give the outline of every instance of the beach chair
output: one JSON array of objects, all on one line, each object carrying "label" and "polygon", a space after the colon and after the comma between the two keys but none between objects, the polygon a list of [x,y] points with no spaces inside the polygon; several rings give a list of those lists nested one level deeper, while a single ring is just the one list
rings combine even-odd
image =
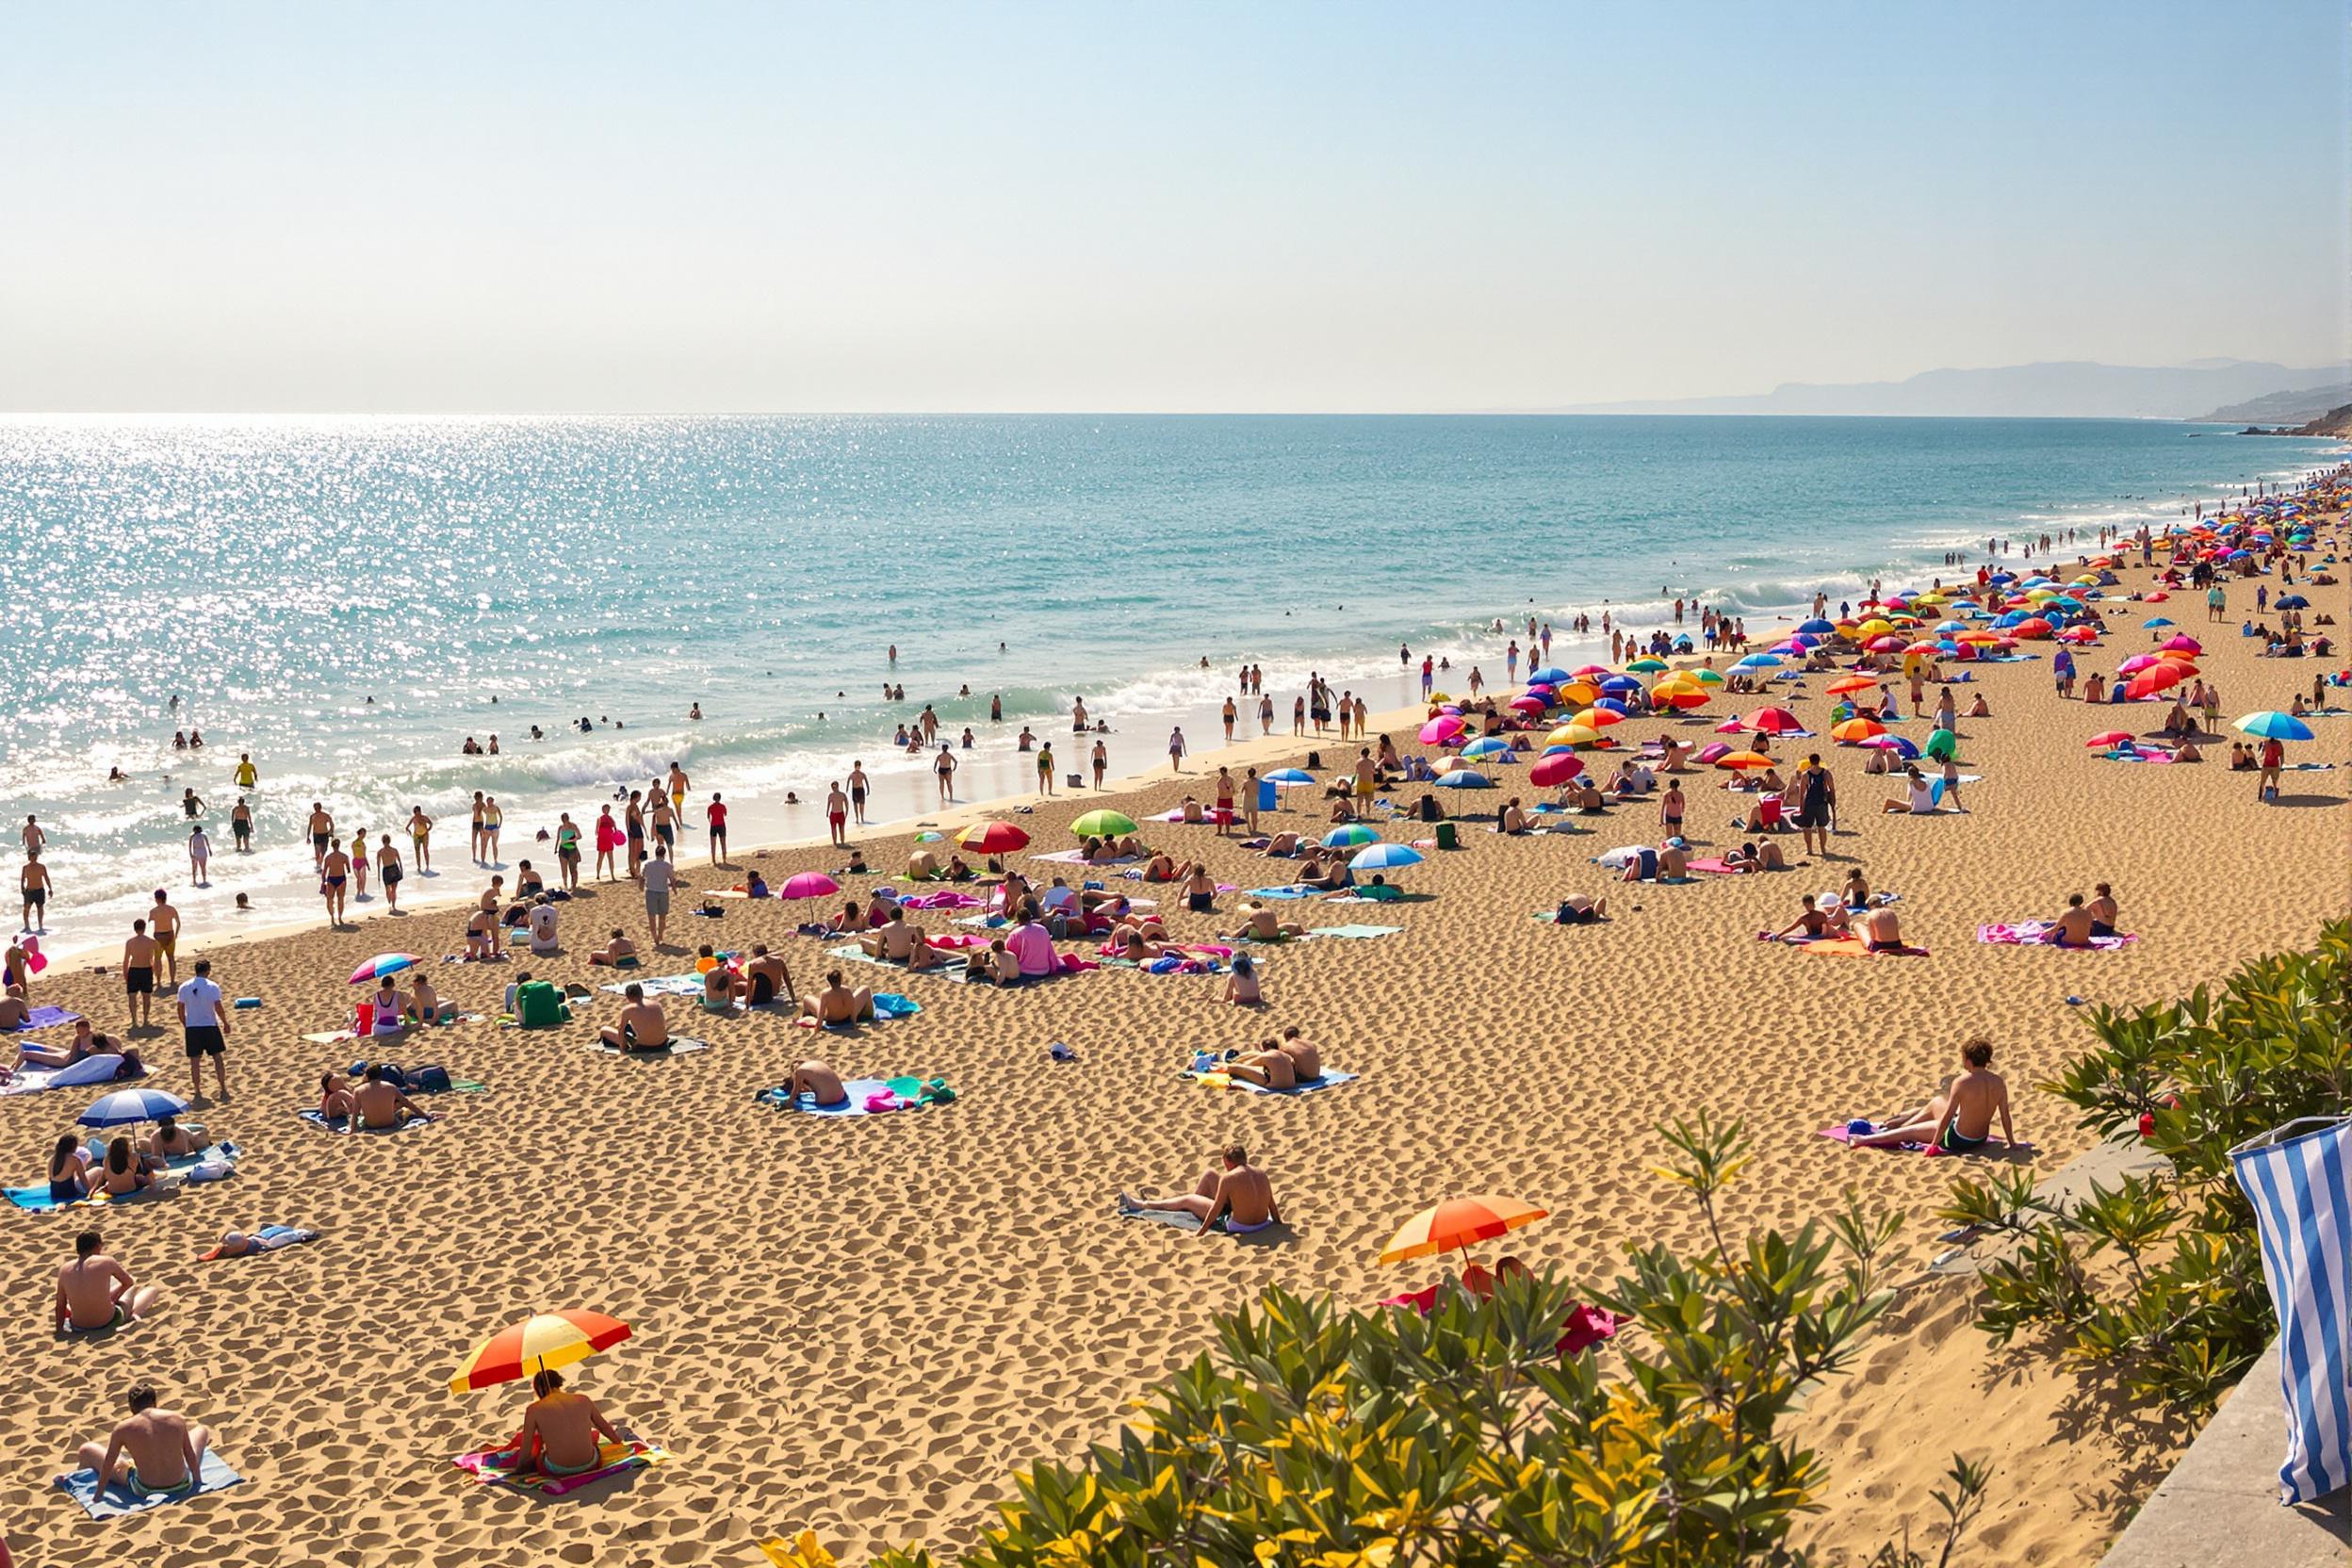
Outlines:
[{"label": "beach chair", "polygon": [[2347,1414],[2345,1391],[2352,1382],[2352,1217],[2339,1200],[2352,1158],[2352,1118],[2305,1118],[2285,1124],[2229,1151],[2238,1181],[2252,1203],[2261,1233],[2263,1272],[2281,1328],[2279,1348],[2289,1449],[2279,1471],[2281,1504],[2289,1506],[2315,1501],[2352,1484],[2352,1414]]}]

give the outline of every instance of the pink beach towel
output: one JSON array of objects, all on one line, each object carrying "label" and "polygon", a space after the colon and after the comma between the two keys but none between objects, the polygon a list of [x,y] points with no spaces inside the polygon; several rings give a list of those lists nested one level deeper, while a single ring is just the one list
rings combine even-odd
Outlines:
[{"label": "pink beach towel", "polygon": [[[1977,936],[1980,942],[1998,945],[2035,945],[2058,947],[2052,938],[2056,928],[2053,923],[2040,921],[2026,921],[2011,923],[1990,923],[1980,925]],[[2136,933],[2090,938],[2087,947],[2066,946],[2062,951],[2116,951],[2136,941]]]}]

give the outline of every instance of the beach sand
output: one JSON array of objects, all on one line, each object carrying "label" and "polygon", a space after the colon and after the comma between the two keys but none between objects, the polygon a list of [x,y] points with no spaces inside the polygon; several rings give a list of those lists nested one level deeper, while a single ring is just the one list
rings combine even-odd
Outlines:
[{"label": "beach sand", "polygon": [[[2258,807],[2251,775],[2098,761],[2080,743],[2116,721],[2153,730],[2164,710],[2059,703],[2045,662],[1979,670],[1994,717],[1961,722],[1968,814],[1883,817],[1859,751],[1827,746],[1845,812],[1836,855],[1859,858],[1931,957],[1842,960],[1756,941],[1846,868],[1625,888],[1589,858],[1658,836],[1654,803],[1617,809],[1588,836],[1498,840],[1481,824],[1397,879],[1427,900],[1389,906],[1284,904],[1284,918],[1401,925],[1401,935],[1275,949],[1259,1016],[1217,1004],[1219,981],[1106,970],[1008,993],[851,967],[923,1003],[921,1018],[819,1039],[773,1017],[714,1021],[674,1004],[672,1026],[713,1047],[672,1061],[619,1060],[586,1049],[614,997],[550,1034],[465,1024],[391,1049],[492,1086],[432,1102],[437,1124],[396,1136],[331,1137],[296,1120],[320,1070],[364,1053],[301,1040],[345,1016],[352,967],[388,947],[437,956],[461,946],[455,909],[216,947],[222,988],[266,1004],[233,1016],[232,1100],[198,1117],[246,1152],[237,1179],[100,1217],[110,1251],[168,1296],[156,1317],[102,1339],[56,1341],[35,1325],[81,1219],[0,1213],[0,1257],[19,1317],[0,1413],[15,1440],[0,1464],[0,1520],[24,1561],[413,1564],[756,1562],[755,1539],[810,1526],[836,1551],[970,1543],[1018,1465],[1105,1437],[1141,1389],[1208,1344],[1211,1315],[1272,1282],[1363,1303],[1435,1276],[1372,1261],[1397,1222],[1447,1193],[1505,1192],[1546,1203],[1554,1217],[1512,1237],[1527,1259],[1606,1280],[1631,1239],[1699,1246],[1697,1217],[1654,1176],[1657,1121],[1706,1108],[1746,1120],[1757,1157],[1728,1203],[1734,1226],[1794,1225],[1835,1209],[1844,1187],[1910,1212],[1909,1259],[1936,1251],[1927,1216],[1963,1163],[1845,1151],[1815,1129],[1925,1097],[1970,1034],[1995,1040],[2037,1169],[2054,1171],[2087,1144],[2061,1105],[2030,1089],[2090,1042],[2066,997],[2125,1005],[2173,997],[2345,911],[2346,772],[2289,774],[2282,806]],[[2065,1419],[2066,1381],[1987,1355],[1958,1286],[1910,1290],[1886,1331],[1805,1416],[1832,1478],[1805,1539],[1850,1562],[1913,1522],[1954,1447],[1996,1460],[1992,1503],[1965,1561],[2086,1562],[2115,1530],[2177,1438],[2125,1454],[2114,1425]],[[449,1460],[514,1429],[520,1389],[451,1396],[444,1383],[473,1341],[531,1311],[579,1305],[623,1316],[635,1337],[575,1368],[571,1384],[677,1458],[551,1504],[466,1482]],[[90,1522],[48,1483],[140,1378],[214,1429],[245,1487],[113,1523]],[[1181,1190],[1234,1137],[1270,1170],[1291,1228],[1257,1245],[1116,1218],[1117,1189]],[[1296,1022],[1360,1083],[1297,1100],[1205,1089],[1174,1075],[1191,1049],[1248,1043]],[[943,1075],[961,1096],[946,1107],[856,1120],[777,1114],[751,1098],[815,1050],[848,1075]],[[634,890],[607,884],[563,910],[565,957],[433,970],[448,997],[486,1012],[515,969],[596,986],[583,954],[611,924],[645,933]],[[824,944],[791,933],[816,906],[734,902],[707,921],[683,892],[658,974],[686,971],[694,943],[776,945],[805,987],[822,975]],[[2097,879],[2114,882],[2136,945],[2098,956],[1978,945],[1979,922],[2048,915]],[[2286,704],[2319,665],[2253,660],[2232,619],[2205,662],[2230,715]],[[85,1095],[0,1098],[0,1169],[29,1182]],[[1145,837],[1247,889],[1288,874],[1207,828],[1145,825]],[[324,1240],[254,1261],[192,1264],[222,1230],[268,1220],[318,1228]],[[122,1027],[120,987],[79,963],[42,977],[35,995]],[[1688,779],[1692,836],[1726,844],[1732,800],[1705,771]],[[1572,891],[1609,896],[1611,923],[1561,929],[1527,918]],[[2143,606],[2109,601],[2111,636],[2085,672],[2148,646]],[[1017,817],[1041,850],[1064,848],[1086,794]],[[2352,761],[2352,719],[2333,719],[2296,757]],[[175,1033],[148,1040],[159,1087],[188,1092]],[[1201,784],[1163,775],[1128,797],[1138,819]],[[1213,917],[1161,904],[1179,938],[1231,927],[1231,894]],[[765,875],[841,864],[837,851],[768,851]],[[1726,699],[1677,729],[1694,736],[1757,699]],[[874,866],[904,863],[906,833],[866,841]],[[1322,830],[1312,791],[1274,822]],[[1815,677],[1797,711],[1820,721],[1829,706]],[[2170,601],[2188,631],[2208,629],[2187,594]]]}]

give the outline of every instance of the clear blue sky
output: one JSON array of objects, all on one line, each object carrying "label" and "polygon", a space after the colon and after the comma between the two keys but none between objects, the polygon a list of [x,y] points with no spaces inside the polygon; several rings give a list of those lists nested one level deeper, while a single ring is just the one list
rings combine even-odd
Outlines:
[{"label": "clear blue sky", "polygon": [[0,409],[1446,409],[1723,393],[2052,358],[2157,365],[2221,355],[2313,365],[2342,357],[2347,330],[2346,14],[2341,3],[1850,5],[1073,5],[116,4],[0,9]]}]

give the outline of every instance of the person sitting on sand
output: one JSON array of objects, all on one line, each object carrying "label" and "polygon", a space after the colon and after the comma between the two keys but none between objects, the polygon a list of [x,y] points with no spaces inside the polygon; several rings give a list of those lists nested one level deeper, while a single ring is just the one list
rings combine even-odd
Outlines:
[{"label": "person sitting on sand", "polygon": [[165,1115],[157,1119],[155,1131],[148,1139],[146,1152],[157,1160],[190,1157],[210,1147],[209,1139],[201,1134],[179,1124],[175,1115]]},{"label": "person sitting on sand", "polygon": [[2016,1146],[2006,1081],[1990,1070],[1994,1049],[1988,1040],[1979,1037],[1965,1043],[1960,1052],[1965,1070],[1920,1108],[1899,1114],[1869,1134],[1850,1137],[1854,1146],[1872,1147],[1927,1144],[1950,1153],[1968,1153],[1984,1148],[1990,1140],[1992,1120],[1998,1113],[2004,1146]]},{"label": "person sitting on sand", "polygon": [[2080,892],[2069,895],[2066,910],[2058,917],[2042,939],[2062,948],[2085,949],[2090,947],[2093,934],[2093,918],[2087,909],[2083,896]]},{"label": "person sitting on sand", "polygon": [[700,1003],[705,1011],[730,1016],[735,1008],[739,986],[738,978],[724,963],[714,962],[702,974],[702,989]]},{"label": "person sitting on sand", "polygon": [[60,1270],[57,1282],[56,1312],[57,1326],[66,1332],[93,1332],[147,1316],[161,1298],[161,1289],[153,1285],[139,1286],[122,1266],[104,1252],[102,1236],[93,1229],[76,1236],[74,1260]]},{"label": "person sitting on sand", "polygon": [[1801,936],[1806,939],[1844,935],[1850,926],[1844,906],[1834,902],[1825,909],[1817,906],[1814,894],[1800,895],[1801,912],[1797,918],[1780,930],[1767,934],[1768,939],[1779,941]]},{"label": "person sitting on sand", "polygon": [[344,1119],[351,1114],[356,1102],[347,1079],[341,1074],[329,1071],[321,1074],[319,1085],[319,1096],[317,1108],[319,1116],[329,1121]]},{"label": "person sitting on sand", "polygon": [[789,1090],[795,1100],[806,1094],[815,1106],[822,1108],[846,1104],[849,1098],[843,1080],[825,1061],[808,1057],[799,1062],[792,1070]]},{"label": "person sitting on sand", "polygon": [[919,847],[910,854],[905,875],[908,881],[930,881],[939,879],[939,872],[937,858],[929,849]]},{"label": "person sitting on sand", "polygon": [[2197,744],[2194,739],[2185,737],[2180,741],[2172,758],[2175,763],[2189,763],[2201,762],[2203,759],[2202,751]]},{"label": "person sitting on sand", "polygon": [[600,1029],[599,1037],[606,1045],[622,1052],[654,1052],[667,1049],[671,1041],[665,1016],[659,1003],[647,1001],[642,985],[631,982],[624,992],[625,1004],[616,1024]]},{"label": "person sitting on sand", "polygon": [[1221,998],[1223,1002],[1236,1005],[1254,1006],[1263,1004],[1263,994],[1253,960],[1247,954],[1234,956]]},{"label": "person sitting on sand", "polygon": [[[1974,697],[1970,706],[1967,710],[1966,716],[1972,718],[1987,718],[1991,716],[1989,707],[1984,694],[1980,692]],[[2097,700],[2094,696],[2087,700]],[[2092,679],[2097,680],[2096,675]]]},{"label": "person sitting on sand", "polygon": [[1153,856],[1143,871],[1142,880],[1149,883],[1169,883],[1177,880],[1182,874],[1175,859],[1164,851]]},{"label": "person sitting on sand", "polygon": [[612,928],[607,944],[590,953],[588,961],[592,966],[634,967],[638,961],[637,951],[632,941],[625,936],[621,928]]},{"label": "person sitting on sand", "polygon": [[138,1154],[128,1135],[118,1135],[109,1142],[105,1158],[88,1184],[92,1193],[103,1191],[112,1197],[122,1197],[150,1187],[154,1182],[146,1164]]},{"label": "person sitting on sand", "polygon": [[106,1444],[85,1443],[76,1453],[77,1467],[94,1473],[101,1490],[119,1484],[142,1498],[191,1494],[199,1483],[203,1458],[212,1441],[210,1432],[179,1413],[159,1408],[155,1390],[142,1382],[131,1388],[125,1397],[131,1415],[113,1429]]},{"label": "person sitting on sand", "polygon": [[2095,885],[2095,895],[2084,907],[2091,919],[2090,934],[2095,937],[2110,937],[2117,935],[2116,923],[2119,918],[2119,906],[2109,883],[2102,881]]},{"label": "person sitting on sand", "polygon": [[407,998],[408,1016],[413,1022],[422,1025],[437,1024],[453,1021],[457,1015],[456,1004],[441,999],[422,970],[412,972],[416,978]]},{"label": "person sitting on sand", "polygon": [[1502,834],[1514,835],[1525,833],[1529,825],[1527,815],[1517,797],[1511,797],[1498,815],[1495,831]]},{"label": "person sitting on sand", "polygon": [[988,946],[970,950],[965,960],[965,975],[968,983],[1006,985],[1018,983],[1021,976],[1019,960],[1008,952],[1004,939],[1001,936],[992,939]]},{"label": "person sitting on sand", "polygon": [[498,923],[491,912],[478,909],[469,917],[466,937],[466,943],[465,956],[471,961],[483,961],[499,956]]},{"label": "person sitting on sand", "polygon": [[1660,845],[1658,850],[1658,877],[1665,881],[1686,881],[1690,875],[1688,849],[1680,840],[1674,838]]},{"label": "person sitting on sand", "polygon": [[1889,799],[1883,802],[1882,814],[1935,814],[1938,808],[1930,783],[1914,765],[1905,770],[1906,796],[1901,799]]},{"label": "person sitting on sand", "polygon": [[48,1194],[53,1203],[72,1203],[84,1197],[91,1180],[89,1169],[90,1158],[74,1135],[67,1132],[57,1139],[47,1168]]},{"label": "person sitting on sand", "polygon": [[1242,916],[1242,923],[1234,932],[1218,934],[1230,939],[1250,939],[1254,940],[1271,942],[1306,935],[1307,928],[1303,924],[1280,921],[1268,905],[1245,905],[1237,912]]},{"label": "person sitting on sand", "polygon": [[761,1006],[773,1004],[792,1004],[794,989],[787,964],[781,956],[772,953],[765,943],[755,943],[749,960],[743,964],[741,976],[735,987],[735,996],[744,1006]]},{"label": "person sitting on sand", "polygon": [[1184,1213],[1200,1218],[1199,1233],[1206,1233],[1221,1221],[1227,1233],[1245,1234],[1262,1231],[1281,1221],[1280,1208],[1265,1172],[1250,1164],[1245,1147],[1235,1142],[1222,1151],[1221,1165],[1203,1173],[1191,1193],[1172,1199],[1139,1200],[1121,1191],[1116,1200],[1120,1214],[1146,1212]]},{"label": "person sitting on sand", "polygon": [[1299,1083],[1311,1083],[1321,1078],[1323,1070],[1318,1048],[1311,1041],[1305,1038],[1299,1025],[1290,1025],[1284,1029],[1278,1048],[1290,1057],[1296,1078]]},{"label": "person sitting on sand", "polygon": [[1298,1081],[1295,1062],[1269,1037],[1254,1051],[1229,1053],[1217,1069],[1229,1075],[1270,1089],[1296,1088]]},{"label": "person sitting on sand", "polygon": [[352,1110],[346,1130],[389,1130],[412,1120],[433,1119],[406,1097],[401,1088],[388,1080],[380,1063],[367,1066],[361,1082],[351,1093]]},{"label": "person sitting on sand", "polygon": [[31,1013],[23,985],[10,984],[0,994],[0,1030],[17,1030],[24,1027]]},{"label": "person sitting on sand", "polygon": [[1868,912],[1862,919],[1862,934],[1866,939],[1869,953],[1876,954],[1916,955],[1919,950],[1907,947],[1902,939],[1898,917],[1891,907],[1881,906]]},{"label": "person sitting on sand", "polygon": [[406,1008],[391,975],[386,974],[379,978],[378,988],[370,1000],[370,1021],[368,1033],[373,1037],[399,1033],[407,1026]]},{"label": "person sitting on sand", "polygon": [[893,906],[885,924],[878,930],[860,937],[858,946],[871,957],[904,964],[912,971],[920,971],[937,967],[941,961],[938,952],[930,946],[918,928],[908,923],[904,909]]},{"label": "person sitting on sand", "polygon": [[821,1025],[836,1027],[874,1018],[872,988],[860,987],[853,989],[844,984],[843,972],[837,968],[826,972],[825,989],[800,999],[799,1009],[802,1016],[815,1020]]},{"label": "person sitting on sand", "polygon": [[585,1474],[602,1464],[601,1440],[620,1445],[627,1441],[588,1397],[565,1391],[560,1372],[543,1368],[532,1376],[533,1400],[526,1407],[523,1423],[512,1446],[515,1470],[560,1478]]},{"label": "person sitting on sand", "polygon": [[1335,885],[1332,874],[1327,869],[1319,847],[1311,846],[1306,849],[1304,857],[1292,879],[1297,885],[1330,888]]}]

